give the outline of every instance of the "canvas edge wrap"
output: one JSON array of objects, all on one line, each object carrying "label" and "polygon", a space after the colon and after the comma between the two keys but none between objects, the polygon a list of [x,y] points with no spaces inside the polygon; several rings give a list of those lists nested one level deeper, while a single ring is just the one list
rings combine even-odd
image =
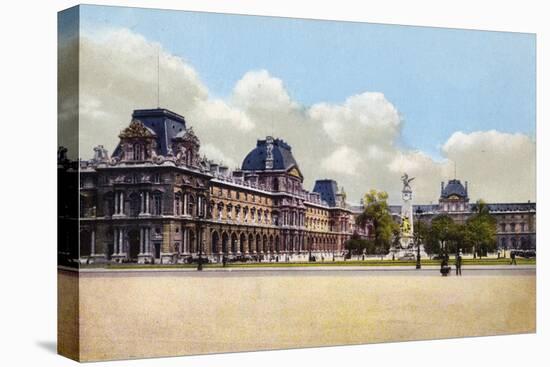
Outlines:
[{"label": "canvas edge wrap", "polygon": [[80,6],[75,7],[58,12],[58,83],[57,87],[58,97],[58,120],[57,203],[58,283],[57,299],[58,303],[57,328],[57,350],[60,355],[78,361],[80,360],[79,279],[79,263],[73,260],[79,258],[79,169],[78,165],[79,147],[79,42]]}]

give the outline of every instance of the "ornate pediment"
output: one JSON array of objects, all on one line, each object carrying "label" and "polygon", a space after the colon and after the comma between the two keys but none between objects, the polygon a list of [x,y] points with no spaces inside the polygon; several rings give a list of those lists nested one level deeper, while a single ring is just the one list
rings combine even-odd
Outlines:
[{"label": "ornate pediment", "polygon": [[302,179],[303,177],[301,173],[295,165],[293,168],[288,171],[288,173],[292,176],[298,177],[298,178]]},{"label": "ornate pediment", "polygon": [[119,138],[153,138],[156,136],[154,132],[148,128],[139,120],[133,119],[129,126],[120,133]]}]

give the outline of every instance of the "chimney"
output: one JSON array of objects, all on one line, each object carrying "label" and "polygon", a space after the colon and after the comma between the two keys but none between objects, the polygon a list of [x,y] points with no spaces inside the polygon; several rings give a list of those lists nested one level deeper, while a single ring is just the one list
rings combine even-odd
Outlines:
[{"label": "chimney", "polygon": [[468,196],[468,181],[465,181],[465,186],[466,196]]},{"label": "chimney", "polygon": [[444,183],[442,180],[441,185],[441,196],[443,194],[444,188]]}]

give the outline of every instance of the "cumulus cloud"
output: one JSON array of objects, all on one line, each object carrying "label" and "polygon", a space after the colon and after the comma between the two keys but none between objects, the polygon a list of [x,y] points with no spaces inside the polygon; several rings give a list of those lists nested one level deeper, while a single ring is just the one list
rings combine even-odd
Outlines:
[{"label": "cumulus cloud", "polygon": [[[250,70],[236,83],[231,94],[225,99],[213,98],[193,66],[182,58],[171,54],[162,47],[127,29],[104,29],[91,34],[83,34],[80,43],[80,148],[82,158],[89,158],[95,145],[102,144],[112,152],[118,141],[118,133],[129,123],[132,110],[157,107],[157,56],[160,60],[160,106],[184,115],[201,140],[201,153],[235,169],[260,138],[270,135],[282,138],[289,143],[305,178],[304,187],[311,189],[316,178],[333,178],[346,188],[349,199],[356,202],[371,188],[388,191],[392,203],[400,202],[401,175],[404,171],[417,178],[413,184],[416,202],[437,202],[441,180],[452,178],[455,161],[460,178],[470,182],[470,195],[473,200],[481,197],[489,201],[535,200],[535,141],[524,135],[490,131],[469,133],[455,132],[441,148],[443,160],[437,161],[423,152],[400,148],[402,121],[399,111],[382,93],[370,91],[350,96],[341,103],[326,103],[322,101],[305,107],[294,99],[283,81],[266,70]],[[71,117],[71,113],[60,108],[60,120]],[[66,73],[61,64],[60,79]],[[69,100],[68,95],[61,99]]]},{"label": "cumulus cloud", "polygon": [[443,154],[450,160],[456,162],[458,174],[467,178],[470,182],[471,193],[473,197],[490,198],[494,201],[536,200],[536,146],[534,140],[523,134],[511,134],[492,130],[473,132],[468,134],[461,132],[455,132],[442,147]]},{"label": "cumulus cloud", "polygon": [[360,172],[360,166],[361,160],[360,156],[358,152],[346,146],[340,147],[322,161],[321,164],[324,169],[328,171],[348,175],[352,175],[357,176]]}]

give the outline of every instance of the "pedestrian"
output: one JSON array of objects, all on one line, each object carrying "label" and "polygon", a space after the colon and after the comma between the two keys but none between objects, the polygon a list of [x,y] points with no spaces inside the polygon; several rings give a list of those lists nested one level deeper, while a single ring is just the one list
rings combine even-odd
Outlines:
[{"label": "pedestrian", "polygon": [[511,257],[511,265],[517,265],[516,258],[516,256],[515,251],[512,251],[510,255]]},{"label": "pedestrian", "polygon": [[459,252],[456,257],[456,276],[460,276],[462,275],[461,273],[462,259],[461,252]]},{"label": "pedestrian", "polygon": [[225,256],[225,254],[222,259],[222,266],[225,267],[226,267],[227,260]]}]

